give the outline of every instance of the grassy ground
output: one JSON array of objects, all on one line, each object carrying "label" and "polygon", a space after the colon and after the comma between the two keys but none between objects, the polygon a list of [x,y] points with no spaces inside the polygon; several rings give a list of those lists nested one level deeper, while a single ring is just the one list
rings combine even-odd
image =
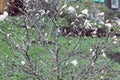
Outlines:
[{"label": "grassy ground", "polygon": [[[20,38],[22,37],[21,33],[24,32],[24,29],[18,28],[18,25],[17,27],[8,23],[2,23],[0,24],[4,25],[1,29],[6,32],[8,33],[4,35],[0,33],[0,70],[0,80],[35,80],[34,78],[29,75],[26,74],[21,71],[20,73],[18,70],[18,66],[12,64],[10,63],[14,63],[18,65],[21,65],[21,60],[24,60],[23,55],[22,57],[21,53],[17,52],[14,53],[11,48],[6,42],[5,37],[6,39],[7,34],[12,33],[10,32],[15,31],[17,34],[17,37]],[[64,63],[62,65],[61,70],[64,72],[62,76],[66,77],[63,79],[66,80],[71,80],[70,76],[71,74],[70,72],[73,70],[75,70],[76,74],[82,71],[86,66],[91,58],[91,54],[92,55],[89,51],[93,46],[94,43],[98,45],[102,40],[103,42],[105,38],[99,37],[100,38],[85,37],[81,37],[80,40],[80,47],[78,51],[80,51],[78,54],[72,57]],[[103,58],[101,54],[100,56],[97,61],[96,61],[93,69],[91,69],[90,73],[87,75],[94,77],[91,79],[84,79],[87,80],[101,80],[101,76],[103,76],[105,80],[119,80],[120,78],[119,74],[120,70],[120,64],[116,62],[115,62],[108,57],[107,58]],[[29,53],[30,57],[33,62],[36,60],[37,60],[38,65],[37,69],[41,75],[42,72],[45,76],[49,76],[48,75],[46,71],[48,70],[48,71],[52,70],[52,69],[55,65],[54,61],[52,61],[50,54],[50,52],[44,47],[38,44],[32,44],[32,46],[30,48]],[[59,37],[59,42],[61,50],[60,51],[60,56],[59,58],[61,59],[74,48],[75,44],[77,44],[78,38],[78,37],[69,38],[64,36],[60,36],[62,37]],[[63,69],[66,67],[64,67],[66,63],[69,63],[74,60],[77,60],[79,65],[79,66],[74,69],[70,67],[66,68],[68,69]],[[112,49],[107,49],[115,52],[119,52],[119,48],[116,48]],[[105,72],[101,74],[101,71],[95,72],[100,69],[102,68],[105,68]],[[17,40],[14,36],[16,36],[15,34],[11,36],[13,37],[12,38],[19,43],[20,42],[18,38]],[[52,77],[53,77],[52,80],[55,80],[55,74],[53,74]],[[50,45],[52,46],[50,47],[54,49],[54,45]],[[100,75],[94,75],[98,73]],[[11,30],[7,29],[9,28],[13,30]],[[34,38],[33,36],[31,39]],[[110,40],[107,41],[111,41],[111,38]],[[49,40],[52,41],[52,39]],[[33,33],[34,35],[34,32]],[[109,44],[108,45],[109,47]]]},{"label": "grassy ground", "polygon": [[[1,72],[0,76],[0,80],[5,80],[8,78],[4,76],[1,76],[2,74],[7,73],[7,75],[12,76],[8,79],[11,80],[19,80],[23,79],[30,80],[35,80],[28,78],[31,76],[22,76],[25,74],[21,73],[15,71],[12,71],[10,67],[8,66],[12,64],[9,64],[4,61],[7,56],[8,58],[9,56],[10,60],[15,59],[16,64],[17,63],[20,63],[20,59],[16,60],[18,58],[13,57],[13,52],[9,49],[11,49],[3,40],[2,38],[4,37],[1,37],[0,46],[0,58],[1,58],[0,62],[0,66],[2,66],[0,70]],[[82,58],[84,57],[88,55],[89,55],[89,49],[91,49],[93,42],[95,43],[99,43],[100,41],[104,39],[105,38],[97,38],[85,37],[87,38],[81,37],[81,41],[80,50],[83,50],[83,53],[80,53],[73,57],[69,60],[66,62],[69,62],[76,59],[79,62],[81,69],[85,69],[84,68],[89,59]],[[112,61],[108,58],[107,59],[99,58],[95,64],[96,64],[96,70],[100,65],[98,64],[104,63],[102,64],[106,66],[108,71],[103,75],[106,79],[118,80],[119,78],[119,76],[117,75],[120,70],[120,64],[116,62]],[[38,55],[41,59],[40,60],[44,61],[49,62],[49,69],[51,69],[54,65],[54,64],[51,60],[49,52],[39,45],[38,44],[34,44],[34,45],[29,52],[30,52],[30,55],[33,60],[37,58],[38,58]],[[71,51],[71,50],[76,43],[77,41],[77,37],[74,37],[72,40],[71,44],[68,43],[69,39],[66,37],[60,37],[59,39],[59,43],[62,45],[64,45],[64,48],[62,48],[63,50],[59,53],[62,54],[61,59],[67,52]],[[97,79],[96,75],[94,80],[99,80],[101,79]],[[46,67],[44,64],[42,67]],[[68,80],[69,76],[68,75],[68,78],[65,79]],[[88,58],[90,57],[85,57]],[[82,70],[77,70],[80,71]],[[54,80],[54,78],[52,79]],[[108,72],[110,73],[107,73]]]}]

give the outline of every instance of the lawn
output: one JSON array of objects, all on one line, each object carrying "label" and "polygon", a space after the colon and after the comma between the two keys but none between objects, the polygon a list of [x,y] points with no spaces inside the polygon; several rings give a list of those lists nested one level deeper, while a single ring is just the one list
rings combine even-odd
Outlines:
[{"label": "lawn", "polygon": [[[78,53],[75,55],[74,55],[61,64],[62,67],[60,68],[62,75],[60,76],[64,77],[63,79],[67,80],[71,80],[71,75],[74,75],[70,72],[75,72],[74,76],[75,75],[78,74],[83,70],[84,70],[88,63],[91,59],[92,58],[92,54],[89,49],[93,49],[95,43],[95,45],[97,45],[102,46],[102,42],[107,43],[105,45],[112,46],[110,45],[111,39],[110,37],[107,41],[108,42],[105,42],[105,37],[98,37],[94,38],[90,37],[78,37],[80,36],[74,37],[60,36],[58,40],[59,45],[60,49],[59,56],[60,60],[64,59],[67,54],[72,51],[76,44],[78,44],[78,40],[80,45],[78,49],[77,48]],[[21,61],[26,59],[24,57],[20,52],[15,51],[9,43],[8,45],[7,38],[5,37],[9,37],[7,34],[13,34],[10,36],[12,40],[19,44],[21,41],[21,39],[19,38],[23,37],[23,33],[25,29],[20,27],[14,26],[8,23],[2,23],[2,25],[5,25],[0,29],[5,32],[8,33],[6,34],[1,33],[0,34],[0,59],[1,57],[0,64],[0,80],[7,80],[5,79],[14,80],[19,80],[23,79],[28,80],[35,80],[35,77],[33,77],[29,74],[24,73],[22,70],[18,70],[22,68],[21,64]],[[33,63],[37,62],[37,67],[36,67],[39,74],[43,74],[46,78],[48,74],[52,80],[56,80],[55,79],[56,74],[54,72],[51,74],[47,73],[46,75],[46,71],[51,71],[55,66],[55,62],[54,62],[48,49],[44,46],[46,44],[40,45],[42,44],[35,43],[33,42],[29,48],[30,48],[28,52],[29,52],[30,59],[31,59]],[[94,68],[90,70],[87,76],[86,77],[90,76],[90,77],[92,76],[91,80],[100,80],[102,75],[106,79],[118,80],[119,79],[119,75],[118,74],[120,70],[120,64],[117,62],[113,62],[115,61],[110,59],[108,55],[106,58],[103,58],[102,54],[101,54],[94,64]],[[106,55],[114,52],[119,52],[119,47],[116,48],[106,49]],[[67,65],[65,64],[69,64],[69,63],[74,60],[77,60],[79,65],[74,69],[74,67],[70,65],[65,66]],[[30,38],[32,39],[36,38],[34,35],[35,31],[29,30],[29,32],[33,34]],[[55,46],[54,44],[50,44],[50,47],[54,52]],[[53,41],[54,40],[54,36],[53,35],[50,39],[49,37],[49,41]],[[102,70],[102,69],[106,71],[103,73],[100,71],[98,70]],[[23,69],[26,69],[26,67],[23,67]],[[95,73],[97,74],[99,75],[95,75]]]},{"label": "lawn", "polygon": [[[45,14],[43,16],[41,10],[41,16],[37,16],[39,15],[35,13],[33,8],[33,15],[30,8],[30,10],[31,14],[26,15],[22,16],[8,17],[4,22],[0,22],[0,75],[0,80],[118,80],[120,79],[119,72],[120,74],[120,69],[119,58],[117,62],[115,56],[114,58],[114,54],[120,54],[119,52],[120,45],[119,47],[120,42],[118,37],[117,42],[118,43],[114,42],[113,44],[114,38],[116,42],[116,37],[112,38],[114,36],[106,37],[107,36],[101,37],[89,37],[77,35],[78,36],[68,36],[69,32],[67,35],[58,35],[59,28],[64,27],[75,27],[70,25],[72,23],[68,23],[67,19],[65,16],[61,17],[55,14],[49,16]],[[87,8],[85,7],[92,8],[86,3],[82,5],[81,10],[85,8]],[[76,21],[82,21],[76,19],[74,15],[70,15],[71,19]],[[87,18],[88,17],[84,16],[82,24],[83,23],[84,23]],[[42,76],[46,79],[41,79],[38,77]],[[68,5],[72,5],[75,4],[72,2]],[[56,6],[55,10],[55,12],[57,8]],[[76,26],[78,30],[78,26],[74,25]],[[28,27],[34,27],[32,28],[28,29],[30,28]],[[77,4],[73,5],[77,6]],[[78,10],[78,14],[79,12],[80,10]],[[77,22],[74,24],[78,23],[80,22]],[[23,19],[19,18],[22,17]]]},{"label": "lawn", "polygon": [[[22,58],[21,53],[14,53],[13,55],[13,51],[12,51],[10,46],[8,45],[4,39],[5,38],[1,36],[0,40],[0,58],[1,58],[0,62],[1,70],[0,68],[1,73],[0,74],[0,80],[6,80],[9,76],[9,80],[19,80],[23,79],[28,80],[34,80],[34,78],[32,78],[30,79],[31,76],[24,73],[18,71],[17,68],[15,70],[13,69],[18,66],[16,66],[12,64],[10,64],[10,62],[13,63],[13,62],[19,65],[21,64],[20,60],[25,58]],[[78,60],[79,65],[75,70],[76,74],[83,70],[85,66],[86,66],[88,62],[91,58],[89,50],[93,47],[93,43],[99,44],[100,41],[104,40],[104,38],[99,38],[85,37],[81,37],[80,40],[80,46],[79,51],[83,51],[80,53],[79,53],[72,57],[64,63],[61,65],[63,66],[67,63],[69,63],[73,60]],[[110,59],[109,57],[105,58],[102,58],[102,54],[95,63],[95,67],[92,72],[94,73],[90,75],[90,74],[87,76],[93,76],[95,72],[97,74],[96,71],[96,70],[101,69],[100,65],[104,66],[106,71],[105,71],[104,75],[103,73],[99,72],[97,72],[102,74],[96,75],[94,76],[94,80],[100,80],[101,75],[102,76],[106,79],[118,80],[120,78],[118,74],[120,70],[120,64],[111,60]],[[39,65],[39,68],[37,70],[41,72],[45,75],[46,75],[44,70],[49,70],[53,68],[55,64],[54,63],[51,59],[51,57],[49,53],[45,48],[38,44],[33,44],[31,47],[30,51],[29,49],[30,55],[31,60],[38,60],[37,62],[43,65]],[[61,54],[60,56],[61,60],[66,54],[66,53],[70,52],[76,43],[78,39],[78,37],[73,37],[72,40],[69,38],[64,36],[60,36],[62,37],[59,37],[59,44],[63,46],[62,47],[60,53]],[[68,75],[70,74],[67,70],[67,69],[64,70],[64,67],[63,67],[60,69],[65,71],[62,76],[64,76],[66,80],[71,80],[70,76]],[[54,75],[53,76],[52,80],[55,80]],[[51,47],[53,47],[53,44],[51,44]],[[112,50],[115,51],[117,50]],[[91,80],[93,80],[92,78]],[[11,67],[12,66],[14,67]],[[82,68],[79,68],[80,67]]]}]

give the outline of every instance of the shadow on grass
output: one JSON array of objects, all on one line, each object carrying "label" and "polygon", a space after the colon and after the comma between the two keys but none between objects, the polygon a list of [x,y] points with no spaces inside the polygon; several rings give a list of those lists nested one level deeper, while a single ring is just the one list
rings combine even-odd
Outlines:
[{"label": "shadow on grass", "polygon": [[107,54],[107,55],[110,59],[116,62],[120,63],[120,52],[113,52],[115,53]]}]

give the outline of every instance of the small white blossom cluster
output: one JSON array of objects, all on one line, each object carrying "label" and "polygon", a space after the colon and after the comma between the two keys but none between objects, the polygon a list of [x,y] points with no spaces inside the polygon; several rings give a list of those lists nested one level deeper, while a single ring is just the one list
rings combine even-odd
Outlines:
[{"label": "small white blossom cluster", "polygon": [[85,9],[80,12],[84,15],[85,15],[89,16],[88,11],[88,9]]},{"label": "small white blossom cluster", "polygon": [[101,50],[103,58],[106,58],[106,55],[104,50],[103,49]]},{"label": "small white blossom cluster", "polygon": [[63,5],[60,9],[60,11],[66,8],[67,6],[67,4]]},{"label": "small white blossom cluster", "polygon": [[117,36],[115,34],[112,38],[112,42],[113,44],[117,44],[118,42]]},{"label": "small white blossom cluster", "polygon": [[92,32],[92,37],[97,37],[97,30],[96,30]]},{"label": "small white blossom cluster", "polygon": [[76,14],[76,9],[74,7],[70,6],[69,6],[67,10],[69,12],[67,13]]},{"label": "small white blossom cluster", "polygon": [[82,10],[80,14],[77,15],[77,18],[85,17],[83,16],[89,17],[88,9],[83,9],[85,10]]},{"label": "small white blossom cluster", "polygon": [[96,15],[101,17],[105,15],[105,13],[103,12],[101,12]]},{"label": "small white blossom cluster", "polygon": [[92,28],[92,25],[90,20],[86,19],[84,23],[85,28],[88,29]]},{"label": "small white blossom cluster", "polygon": [[76,67],[78,64],[77,60],[74,60],[70,62],[72,64]]},{"label": "small white blossom cluster", "polygon": [[111,23],[105,23],[105,25],[108,29],[108,31],[109,33],[112,27],[113,27]]},{"label": "small white blossom cluster", "polygon": [[8,14],[5,10],[3,13],[3,14],[0,15],[0,21],[4,21],[8,16]]},{"label": "small white blossom cluster", "polygon": [[21,61],[21,63],[23,66],[27,63],[25,61]]}]

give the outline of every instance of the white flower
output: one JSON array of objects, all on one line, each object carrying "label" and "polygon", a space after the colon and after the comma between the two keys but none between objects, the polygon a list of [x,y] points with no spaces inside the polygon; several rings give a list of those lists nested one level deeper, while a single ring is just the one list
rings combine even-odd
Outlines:
[{"label": "white flower", "polygon": [[92,50],[94,49],[89,49],[90,52],[94,51]]},{"label": "white flower", "polygon": [[104,16],[104,12],[100,12],[102,13],[98,13],[98,16]]},{"label": "white flower", "polygon": [[104,53],[104,50],[103,49],[100,51]]},{"label": "white flower", "polygon": [[117,44],[117,41],[114,41],[111,43],[116,44]]},{"label": "white flower", "polygon": [[27,63],[25,61],[21,61],[21,63],[23,66]]},{"label": "white flower", "polygon": [[95,35],[92,35],[93,38],[97,37],[97,35],[93,34]]},{"label": "white flower", "polygon": [[44,1],[47,3],[49,3],[49,1],[47,0]]},{"label": "white flower", "polygon": [[71,21],[71,25],[74,25],[76,23],[72,22]]},{"label": "white flower", "polygon": [[104,73],[104,70],[102,70],[101,73]]},{"label": "white flower", "polygon": [[40,15],[42,15],[46,14],[44,9],[42,9],[38,11],[42,14]]},{"label": "white flower", "polygon": [[86,19],[84,23],[85,28],[87,29],[93,26],[91,24],[90,21],[90,20]]},{"label": "white flower", "polygon": [[83,16],[84,15],[81,14],[77,15],[77,18],[79,18]]},{"label": "white flower", "polygon": [[61,15],[63,14],[63,11],[62,11],[58,14]]},{"label": "white flower", "polygon": [[50,10],[47,10],[46,14],[49,14],[50,12]]},{"label": "white flower", "polygon": [[8,16],[8,14],[5,10],[3,13],[3,14],[0,15],[0,21],[4,21]]},{"label": "white flower", "polygon": [[4,10],[3,14],[5,18],[8,17],[8,13],[5,11]]},{"label": "white flower", "polygon": [[105,59],[106,57],[106,55],[103,49],[101,51],[102,53],[102,55]]},{"label": "white flower", "polygon": [[117,36],[115,34],[112,38],[112,40],[117,40]]},{"label": "white flower", "polygon": [[101,76],[101,80],[102,79],[105,77]]},{"label": "white flower", "polygon": [[8,39],[10,36],[10,34],[7,34]]},{"label": "white flower", "polygon": [[77,60],[73,60],[72,62],[69,62],[75,66],[77,66],[78,63]]},{"label": "white flower", "polygon": [[57,31],[59,34],[61,31],[59,27]]},{"label": "white flower", "polygon": [[91,66],[94,66],[95,64],[96,63],[92,63]]},{"label": "white flower", "polygon": [[111,23],[106,23],[105,26],[108,27],[108,31],[109,33],[112,27]]},{"label": "white flower", "polygon": [[96,30],[92,32],[92,34],[96,34],[98,32]]},{"label": "white flower", "polygon": [[62,6],[60,10],[60,11],[67,7],[67,4],[66,4]]},{"label": "white flower", "polygon": [[120,21],[116,23],[118,24],[119,27],[120,25]]},{"label": "white flower", "polygon": [[4,15],[0,15],[0,21],[4,21],[5,18]]},{"label": "white flower", "polygon": [[108,23],[109,21],[109,19],[108,19],[104,22]]},{"label": "white flower", "polygon": [[102,56],[105,58],[106,58],[106,54],[103,52]]},{"label": "white flower", "polygon": [[45,35],[46,37],[48,33],[45,33]]},{"label": "white flower", "polygon": [[88,9],[84,9],[83,11],[82,9],[82,14],[88,15]]},{"label": "white flower", "polygon": [[111,28],[112,27],[111,23],[106,23],[105,26]]},{"label": "white flower", "polygon": [[92,56],[95,56],[96,55],[95,52],[92,52]]},{"label": "white flower", "polygon": [[76,9],[74,7],[70,6],[69,6],[67,10],[69,13],[74,14],[76,13]]},{"label": "white flower", "polygon": [[77,10],[79,7],[79,5],[77,5],[76,8]]},{"label": "white flower", "polygon": [[31,0],[23,0],[27,3]]}]

